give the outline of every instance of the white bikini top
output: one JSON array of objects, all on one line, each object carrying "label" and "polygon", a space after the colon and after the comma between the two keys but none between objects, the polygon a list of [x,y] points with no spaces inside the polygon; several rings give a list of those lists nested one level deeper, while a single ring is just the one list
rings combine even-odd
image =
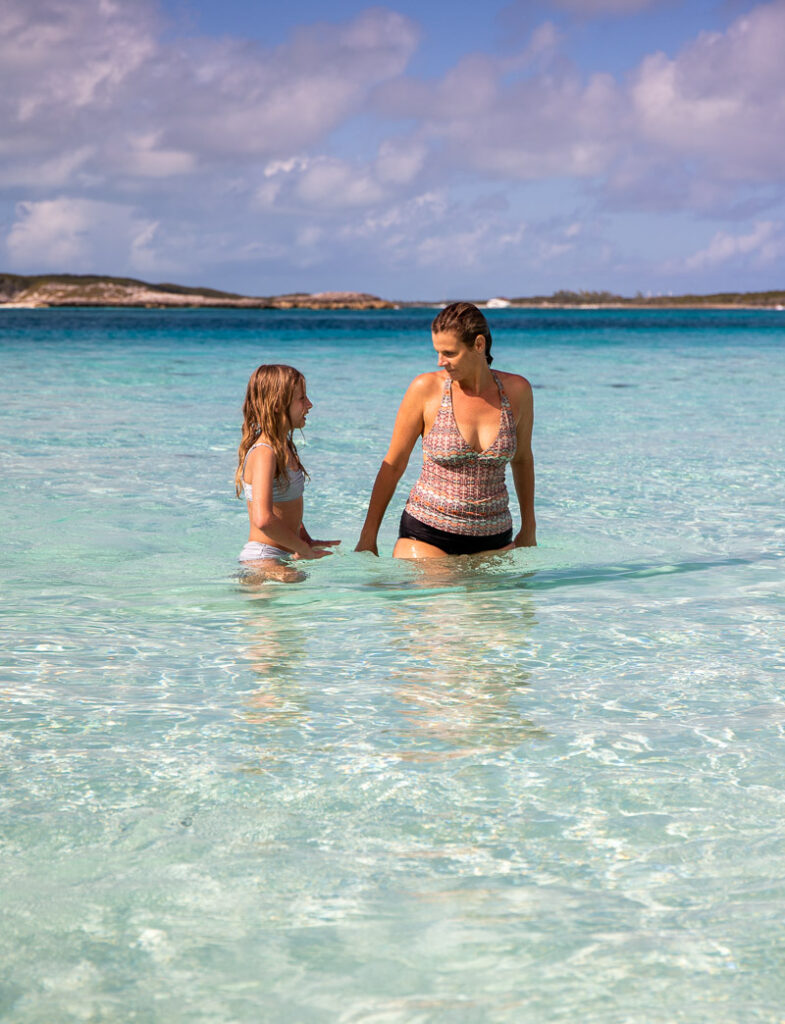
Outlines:
[{"label": "white bikini top", "polygon": [[[298,468],[294,470],[287,467],[286,476],[286,482],[282,483],[279,479],[274,478],[272,495],[274,504],[279,504],[298,499],[303,496],[305,479],[302,469]],[[252,501],[252,485],[243,479],[242,484],[243,494],[248,502]],[[256,447],[265,446],[272,450],[272,446],[263,442],[257,442],[247,451],[243,464],[243,477],[245,469],[245,465],[250,454]]]}]

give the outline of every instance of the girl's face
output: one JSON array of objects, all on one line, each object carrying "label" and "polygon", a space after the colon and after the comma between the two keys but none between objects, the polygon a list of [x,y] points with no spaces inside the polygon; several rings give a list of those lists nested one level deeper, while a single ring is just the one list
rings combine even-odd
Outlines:
[{"label": "girl's face", "polygon": [[307,415],[312,406],[311,401],[307,398],[305,382],[302,379],[297,385],[288,411],[289,419],[292,429],[301,429],[304,427]]}]

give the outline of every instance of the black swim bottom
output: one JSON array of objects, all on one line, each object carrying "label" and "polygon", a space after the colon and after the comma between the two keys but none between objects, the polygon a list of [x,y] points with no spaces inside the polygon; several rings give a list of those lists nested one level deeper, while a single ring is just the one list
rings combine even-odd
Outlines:
[{"label": "black swim bottom", "polygon": [[477,536],[457,534],[434,528],[419,521],[404,510],[401,517],[399,531],[399,538],[418,540],[437,547],[449,555],[467,555],[504,548],[512,542],[512,527],[497,535]]}]

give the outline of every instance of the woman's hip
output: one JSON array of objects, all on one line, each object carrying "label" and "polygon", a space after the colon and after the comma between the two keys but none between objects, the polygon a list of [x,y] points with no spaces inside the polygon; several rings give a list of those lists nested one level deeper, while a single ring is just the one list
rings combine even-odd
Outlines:
[{"label": "woman's hip", "polygon": [[464,555],[502,549],[510,546],[512,539],[512,526],[500,532],[488,535],[474,535],[455,533],[437,528],[422,522],[405,510],[400,519],[399,538],[416,540],[433,546],[450,555]]}]

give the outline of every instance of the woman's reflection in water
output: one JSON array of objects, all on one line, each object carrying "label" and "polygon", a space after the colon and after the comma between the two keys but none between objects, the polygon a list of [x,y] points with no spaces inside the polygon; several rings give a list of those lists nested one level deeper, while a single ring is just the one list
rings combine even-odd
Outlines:
[{"label": "woman's reflection in water", "polygon": [[[358,608],[324,611],[320,622],[306,622],[292,611],[254,601],[246,656],[258,683],[253,693],[245,699],[244,721],[276,730],[277,739],[264,742],[264,760],[274,759],[293,744],[301,754],[312,746],[314,727],[330,745],[347,722],[353,735],[362,735],[379,757],[415,761],[436,761],[506,750],[545,735],[543,730],[521,714],[522,694],[528,686],[529,673],[525,670],[531,631],[536,622],[532,600],[521,584],[522,573],[511,574],[508,559],[500,566],[468,559],[425,560],[417,565],[418,577],[390,596]],[[334,697],[328,698],[328,718],[322,720],[313,702],[320,704],[328,680]],[[266,583],[256,596],[274,599],[280,588]]]},{"label": "woman's reflection in water", "polygon": [[401,759],[416,761],[443,760],[503,750],[546,735],[544,731],[520,713],[520,695],[528,686],[529,673],[523,667],[529,645],[528,636],[536,622],[533,605],[525,591],[519,587],[496,592],[476,577],[477,566],[433,561],[422,563],[426,586],[447,582],[449,572],[452,583],[472,586],[472,575],[479,589],[435,595],[411,605],[395,604],[393,629],[396,657],[392,673],[398,684],[396,694],[404,724],[397,753]]}]

